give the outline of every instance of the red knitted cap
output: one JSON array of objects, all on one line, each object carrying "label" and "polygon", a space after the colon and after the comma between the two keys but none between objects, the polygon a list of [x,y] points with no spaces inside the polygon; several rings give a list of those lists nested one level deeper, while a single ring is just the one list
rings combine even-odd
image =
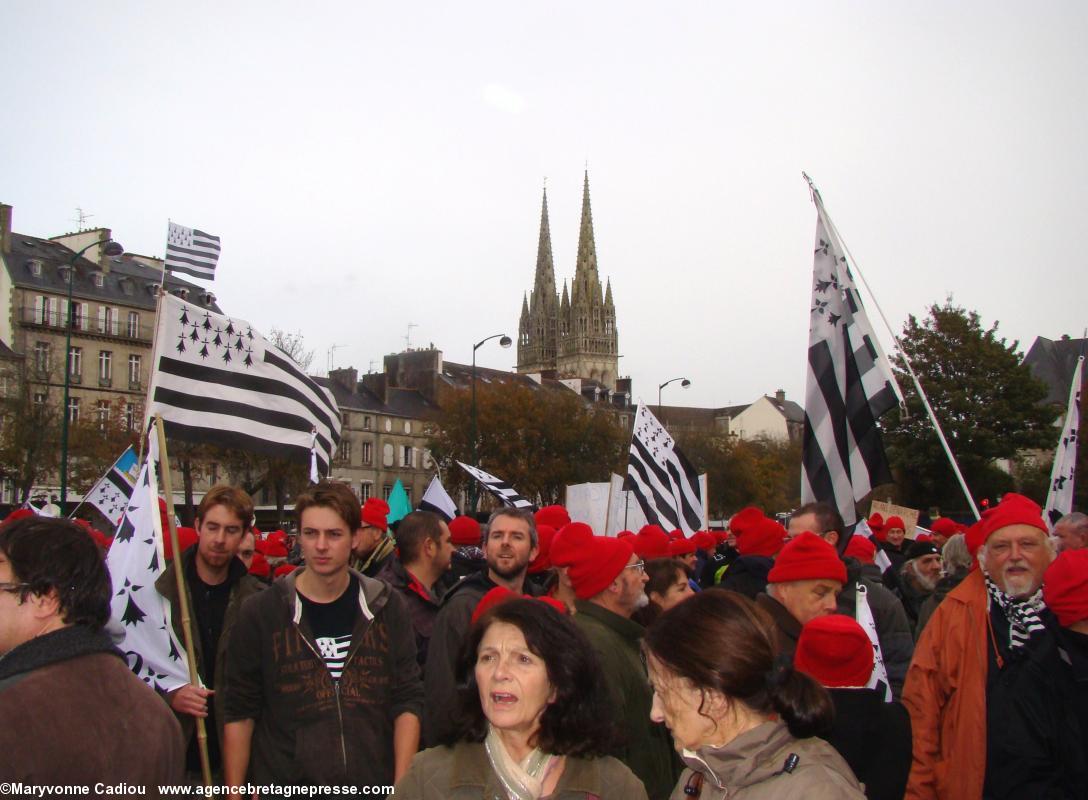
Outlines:
[{"label": "red knitted cap", "polygon": [[593,537],[584,547],[576,560],[570,565],[568,573],[577,597],[586,600],[605,590],[619,575],[626,566],[634,552],[627,540],[620,540],[609,537]]},{"label": "red knitted cap", "polygon": [[[180,551],[184,553],[189,548],[197,543],[199,538],[196,530],[190,527],[178,526],[177,531]],[[173,556],[172,550],[171,539],[168,527],[163,529],[164,554],[165,560],[172,560]]]},{"label": "red knitted cap", "polygon": [[698,549],[707,552],[711,552],[716,548],[717,540],[713,533],[706,531],[697,531],[691,538]]},{"label": "red knitted cap", "polygon": [[850,538],[845,549],[844,556],[853,557],[864,564],[870,564],[874,563],[876,552],[876,547],[870,539],[862,535],[855,535]]},{"label": "red knitted cap", "polygon": [[379,498],[371,497],[363,505],[361,509],[361,518],[364,525],[376,527],[384,531],[388,529],[387,516],[391,510],[387,502]]},{"label": "red knitted cap", "polygon": [[295,565],[285,563],[276,567],[273,573],[276,578],[289,574],[297,568]]},{"label": "red knitted cap", "polygon": [[669,557],[669,538],[662,528],[656,525],[646,525],[639,531],[631,542],[635,552],[642,558],[646,560]]},{"label": "red knitted cap", "polygon": [[1049,566],[1044,576],[1043,595],[1046,604],[1054,613],[1063,627],[1068,627],[1076,623],[1088,619],[1088,548],[1063,551]]},{"label": "red knitted cap", "polygon": [[271,568],[263,553],[255,552],[249,571],[250,574],[263,578],[268,578],[271,573]]},{"label": "red knitted cap", "polygon": [[940,517],[930,524],[930,529],[933,533],[942,535],[946,537],[950,537],[961,531],[956,522],[948,518]]},{"label": "red knitted cap", "polygon": [[851,616],[832,614],[815,618],[803,626],[798,640],[793,663],[796,669],[809,675],[822,685],[831,688],[865,687],[869,681],[874,667],[874,648],[863,628]]},{"label": "red knitted cap", "polygon": [[736,544],[738,552],[742,555],[755,555],[767,557],[774,557],[783,547],[788,535],[786,529],[778,522],[766,517],[762,517],[757,520],[751,522],[743,528],[743,532],[737,535]]},{"label": "red knitted cap", "polygon": [[749,506],[742,509],[732,516],[729,522],[729,528],[735,535],[740,536],[746,528],[764,517],[763,511],[754,506]]},{"label": "red knitted cap", "polygon": [[543,524],[537,524],[538,542],[538,551],[537,555],[530,564],[528,568],[528,574],[537,574],[551,568],[552,564],[550,557],[550,549],[556,533],[555,529],[549,525]]},{"label": "red knitted cap", "polygon": [[558,531],[564,526],[568,524],[572,521],[566,509],[560,505],[551,505],[540,508],[534,515],[535,520],[537,525],[547,525]]},{"label": "red knitted cap", "polygon": [[845,584],[846,580],[846,569],[833,546],[816,534],[806,531],[790,540],[781,551],[768,575],[768,583],[781,583],[802,580],[813,580],[822,579],[833,580]]},{"label": "red knitted cap", "polygon": [[680,537],[669,542],[669,555],[673,557],[695,553],[697,549],[696,543],[693,539]]},{"label": "red knitted cap", "polygon": [[1017,524],[1023,524],[1035,527],[1048,535],[1049,530],[1041,515],[1041,509],[1035,502],[1024,496],[1016,493],[1006,493],[1001,502],[984,512],[980,520],[967,531],[966,542],[970,553],[974,555],[993,533],[1002,528]]},{"label": "red knitted cap", "polygon": [[573,522],[566,525],[558,531],[552,541],[549,553],[552,564],[559,567],[566,567],[570,566],[590,540],[594,538],[592,529],[586,523]]},{"label": "red knitted cap", "polygon": [[456,546],[481,546],[481,528],[478,522],[471,517],[462,515],[456,517],[448,523],[452,543]]}]

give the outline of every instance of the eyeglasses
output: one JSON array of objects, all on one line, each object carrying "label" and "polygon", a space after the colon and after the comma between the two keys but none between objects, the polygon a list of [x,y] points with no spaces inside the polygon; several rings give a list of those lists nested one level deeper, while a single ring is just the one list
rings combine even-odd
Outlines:
[{"label": "eyeglasses", "polygon": [[645,561],[641,560],[633,564],[626,565],[623,569],[633,569],[642,575],[645,571]]},{"label": "eyeglasses", "polygon": [[11,593],[18,593],[30,587],[30,583],[16,582],[0,582],[0,591]]}]

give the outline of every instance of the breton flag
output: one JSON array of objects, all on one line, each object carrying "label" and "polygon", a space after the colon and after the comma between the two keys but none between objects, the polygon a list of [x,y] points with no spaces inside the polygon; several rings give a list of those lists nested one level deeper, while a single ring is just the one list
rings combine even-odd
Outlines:
[{"label": "breton flag", "polygon": [[113,619],[111,627],[122,630],[124,638],[118,646],[124,654],[132,671],[146,683],[160,693],[172,691],[190,682],[183,648],[173,634],[168,603],[153,586],[165,566],[155,469],[158,462],[158,442],[154,430],[149,436],[147,457],[136,481],[134,490],[107,556],[107,564],[112,581],[111,615]]},{"label": "breton flag", "polygon": [[165,268],[173,272],[183,272],[196,277],[210,280],[214,279],[214,272],[221,250],[219,237],[194,229],[168,222],[168,236],[165,261]]},{"label": "breton flag", "polygon": [[698,474],[676,445],[673,438],[644,404],[640,402],[636,414],[628,464],[628,470],[624,488],[634,493],[647,520],[666,529],[680,529],[686,537],[705,527],[702,493]]},{"label": "breton flag", "polygon": [[316,445],[316,455],[321,473],[327,475],[331,457],[340,439],[341,417],[332,393],[312,380],[286,355],[245,322],[194,305],[164,293],[157,325],[157,354],[151,379],[149,417],[161,413],[167,436],[187,441],[201,441],[310,463],[312,445]]},{"label": "breton flag", "polygon": [[1044,516],[1052,530],[1058,521],[1072,510],[1077,453],[1077,444],[1082,383],[1082,370],[1084,359],[1083,354],[1078,360],[1072,379],[1069,403],[1064,426],[1055,454]]},{"label": "breton flag", "polygon": [[136,450],[130,445],[111,467],[83,498],[83,502],[94,506],[116,527],[120,522],[128,505],[139,468]]},{"label": "breton flag", "polygon": [[856,620],[865,631],[874,649],[874,665],[872,673],[866,688],[883,691],[885,702],[893,702],[893,696],[883,657],[876,626],[867,597],[868,588],[859,581],[856,586]]},{"label": "breton flag", "polygon": [[448,523],[457,516],[457,507],[444,488],[437,474],[429,484],[420,502],[418,509],[432,512],[440,516]]},{"label": "breton flag", "polygon": [[829,223],[818,192],[813,188],[813,199],[818,211],[806,389],[802,463],[802,503],[825,501],[835,505],[848,527],[858,520],[855,504],[869,494],[873,487],[892,480],[876,419],[903,400],[888,362],[870,326],[840,244],[828,233],[834,227]]},{"label": "breton flag", "polygon": [[508,483],[476,467],[457,461],[459,465],[482,485],[505,506],[520,508],[533,508],[533,504],[527,499],[521,495]]}]

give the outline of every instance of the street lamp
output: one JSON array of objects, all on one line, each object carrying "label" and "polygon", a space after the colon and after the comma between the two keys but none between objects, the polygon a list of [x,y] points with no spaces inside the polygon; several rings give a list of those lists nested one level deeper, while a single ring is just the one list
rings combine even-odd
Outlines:
[{"label": "street lamp", "polygon": [[[472,459],[474,468],[479,466],[477,447],[478,445],[476,383],[476,352],[483,344],[498,337],[500,346],[505,349],[511,347],[512,341],[508,335],[502,334],[495,334],[484,339],[474,345],[472,353],[471,416],[471,429]],[[475,515],[477,499],[477,482],[473,480],[470,487],[470,506],[472,514]]]},{"label": "street lamp", "polygon": [[121,244],[111,239],[104,241],[95,241],[73,254],[69,260],[67,302],[66,339],[65,349],[64,386],[62,412],[61,464],[60,483],[60,502],[61,516],[65,515],[67,495],[69,424],[70,413],[69,409],[71,376],[71,343],[73,323],[73,292],[76,262],[87,250],[102,245],[104,254],[110,257],[119,256],[125,251]]},{"label": "street lamp", "polygon": [[659,385],[659,396],[658,409],[660,414],[662,405],[661,404],[661,397],[662,389],[674,382],[681,381],[681,387],[686,388],[691,385],[691,381],[686,378],[681,378],[677,377],[669,380]]}]

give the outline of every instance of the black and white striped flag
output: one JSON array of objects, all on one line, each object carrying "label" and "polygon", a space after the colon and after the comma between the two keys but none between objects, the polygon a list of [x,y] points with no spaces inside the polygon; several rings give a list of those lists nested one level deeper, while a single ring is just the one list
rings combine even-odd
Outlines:
[{"label": "black and white striped flag", "polygon": [[162,298],[156,337],[158,352],[152,375],[148,415],[162,414],[167,435],[176,439],[206,442],[310,463],[313,443],[321,475],[327,475],[329,464],[340,438],[341,420],[338,406],[331,392],[315,383],[287,356],[244,321],[220,315],[165,293]]},{"label": "black and white striped flag", "polygon": [[1076,466],[1079,423],[1079,412],[1082,384],[1082,370],[1084,359],[1083,354],[1078,360],[1073,376],[1070,391],[1070,398],[1064,425],[1055,454],[1044,516],[1052,530],[1059,520],[1072,511]]},{"label": "black and white striped flag", "polygon": [[139,466],[135,449],[130,445],[111,467],[83,498],[83,502],[94,506],[116,527],[121,521],[131,497]]},{"label": "black and white striped flag", "polygon": [[636,414],[624,489],[633,492],[647,520],[666,529],[680,529],[686,537],[705,527],[701,489],[697,472],[676,445],[674,439],[644,404],[640,403]]},{"label": "black and white striped flag", "polygon": [[458,461],[459,465],[482,485],[504,505],[517,508],[533,508],[533,504],[527,499],[521,495],[508,483],[476,467],[468,465]]},{"label": "black and white striped flag", "polygon": [[429,484],[420,502],[418,509],[432,512],[439,515],[448,523],[457,516],[457,507],[444,488],[437,474]]},{"label": "black and white striped flag", "polygon": [[210,280],[214,279],[214,272],[221,250],[219,237],[194,229],[168,222],[168,236],[165,261],[165,268],[173,272],[183,272],[196,277]]},{"label": "black and white striped flag", "polygon": [[828,221],[818,193],[813,188],[813,198],[818,211],[806,387],[802,464],[802,502],[824,501],[836,506],[848,526],[858,521],[855,505],[875,487],[892,479],[876,420],[902,400],[888,362],[871,328],[839,242],[828,232],[834,229]]}]

